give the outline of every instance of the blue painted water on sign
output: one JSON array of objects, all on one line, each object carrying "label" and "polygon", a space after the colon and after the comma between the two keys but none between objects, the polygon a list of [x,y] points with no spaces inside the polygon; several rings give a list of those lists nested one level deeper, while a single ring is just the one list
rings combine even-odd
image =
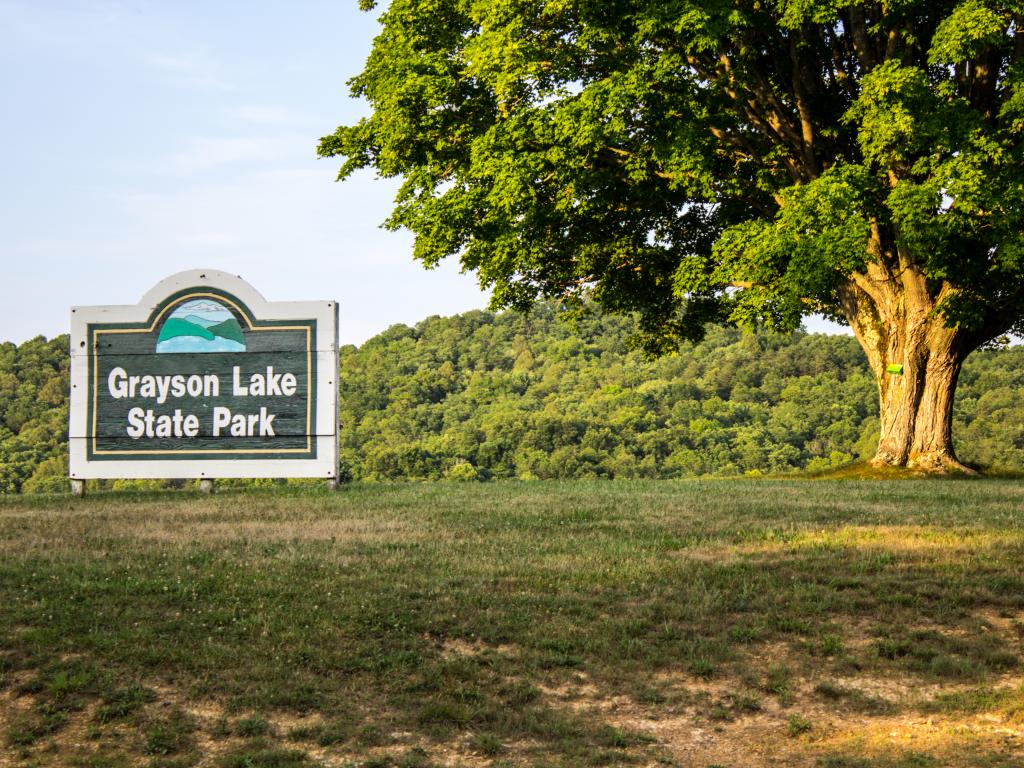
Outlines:
[{"label": "blue painted water on sign", "polygon": [[231,340],[218,337],[210,340],[195,336],[178,336],[158,343],[156,349],[157,353],[206,352],[245,352],[246,346]]}]

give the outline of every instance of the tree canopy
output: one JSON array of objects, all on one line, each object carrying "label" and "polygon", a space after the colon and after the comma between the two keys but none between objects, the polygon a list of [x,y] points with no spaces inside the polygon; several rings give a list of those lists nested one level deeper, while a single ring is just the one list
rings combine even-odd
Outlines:
[{"label": "tree canopy", "polygon": [[[662,352],[701,335],[709,320],[792,331],[806,313],[819,312],[852,325],[876,375],[884,420],[878,458],[900,464],[919,454],[938,464],[955,462],[948,433],[953,390],[963,357],[983,343],[1020,325],[1024,306],[1024,33],[1021,2],[1008,0],[552,0],[393,0],[380,17],[381,28],[363,72],[351,80],[352,94],[369,100],[373,115],[321,139],[320,155],[344,157],[341,179],[364,167],[404,179],[387,225],[415,233],[415,256],[429,266],[454,255],[492,289],[494,306],[523,307],[542,295],[574,300],[589,292],[610,309],[640,312],[640,331],[649,349]],[[884,376],[888,362],[904,365],[907,376],[896,385]]]},{"label": "tree canopy", "polygon": [[838,289],[844,279],[867,268],[874,229],[899,230],[900,247],[910,249],[929,279],[954,281],[939,307],[949,318],[995,336],[1020,319],[1024,289],[1021,129],[1024,125],[1021,2],[906,0],[882,3],[851,0],[675,1],[394,0],[381,17],[382,30],[352,90],[375,107],[372,116],[322,139],[320,154],[345,156],[341,177],[365,166],[404,180],[389,226],[410,228],[416,235],[415,256],[429,265],[455,254],[493,290],[496,306],[521,306],[539,294],[573,296],[594,285],[598,298],[613,307],[640,310],[650,342],[697,334],[710,316],[792,330],[810,310],[843,317]]}]

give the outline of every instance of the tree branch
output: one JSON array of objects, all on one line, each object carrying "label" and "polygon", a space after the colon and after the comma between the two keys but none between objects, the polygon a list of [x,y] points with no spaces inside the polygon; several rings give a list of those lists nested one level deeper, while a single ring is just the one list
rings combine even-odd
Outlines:
[{"label": "tree branch", "polygon": [[1011,59],[1012,64],[1024,58],[1024,14],[1014,14],[1013,18],[1014,30],[1014,40],[1013,51]]},{"label": "tree branch", "polygon": [[801,141],[804,163],[812,178],[817,176],[819,171],[817,160],[814,151],[814,133],[813,120],[810,107],[810,95],[807,88],[805,78],[806,74],[799,58],[798,43],[795,35],[791,33],[789,37],[789,47],[792,66],[792,85],[798,112],[801,130]]},{"label": "tree branch", "polygon": [[[787,149],[797,158],[802,157],[802,146],[799,134],[785,115],[786,110],[771,87],[760,73],[752,73],[757,82],[751,84],[751,95],[744,95],[736,89],[732,62],[726,53],[719,56],[716,64],[710,66],[692,54],[688,56],[688,63],[695,68],[704,79],[710,81],[717,80],[722,84],[723,90],[743,112],[751,123],[772,143]],[[806,181],[810,178],[792,156],[784,160],[788,171],[794,182]]]},{"label": "tree branch", "polygon": [[872,47],[863,10],[859,7],[853,6],[849,8],[845,19],[846,25],[850,32],[853,45],[862,67],[865,72],[870,72],[878,62]]}]

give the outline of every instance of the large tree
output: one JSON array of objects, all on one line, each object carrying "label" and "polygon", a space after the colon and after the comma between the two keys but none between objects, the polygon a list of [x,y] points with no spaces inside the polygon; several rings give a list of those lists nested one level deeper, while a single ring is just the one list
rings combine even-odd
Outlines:
[{"label": "large tree", "polygon": [[340,179],[364,167],[403,180],[388,226],[415,233],[415,256],[428,266],[455,255],[492,290],[494,306],[524,307],[540,295],[575,299],[588,292],[610,310],[639,312],[645,344],[659,352],[698,336],[710,320],[793,330],[806,313],[821,313],[850,324],[879,382],[881,435],[875,462],[940,470],[957,467],[950,432],[956,378],[968,353],[1004,333],[1021,330],[1024,303],[1024,1],[997,0],[391,0],[363,72],[350,82],[353,95],[369,100],[372,116],[321,139],[319,154],[345,157]]}]

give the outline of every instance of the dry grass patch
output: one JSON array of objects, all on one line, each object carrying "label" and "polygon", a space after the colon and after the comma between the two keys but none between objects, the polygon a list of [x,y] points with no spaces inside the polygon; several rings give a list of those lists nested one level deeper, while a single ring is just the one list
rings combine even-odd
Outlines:
[{"label": "dry grass patch", "polygon": [[951,530],[933,527],[887,526],[845,526],[829,529],[790,532],[764,540],[696,545],[677,550],[675,554],[684,558],[706,563],[724,565],[746,560],[775,560],[781,556],[797,557],[807,555],[854,553],[883,554],[932,562],[963,562],[963,558],[1012,557],[1024,550],[1024,541],[1019,533],[971,529]]},{"label": "dry grass patch", "polygon": [[199,501],[174,506],[146,504],[125,508],[117,513],[98,513],[88,507],[63,514],[59,528],[54,526],[52,515],[44,511],[12,512],[0,507],[0,527],[6,527],[8,535],[0,538],[0,554],[52,553],[71,553],[96,546],[119,547],[139,544],[154,546],[193,546],[200,542],[207,544],[245,543],[305,544],[312,542],[346,545],[422,540],[430,533],[399,518],[306,514],[282,515],[278,510],[255,507],[247,513],[234,509],[228,515]]}]

